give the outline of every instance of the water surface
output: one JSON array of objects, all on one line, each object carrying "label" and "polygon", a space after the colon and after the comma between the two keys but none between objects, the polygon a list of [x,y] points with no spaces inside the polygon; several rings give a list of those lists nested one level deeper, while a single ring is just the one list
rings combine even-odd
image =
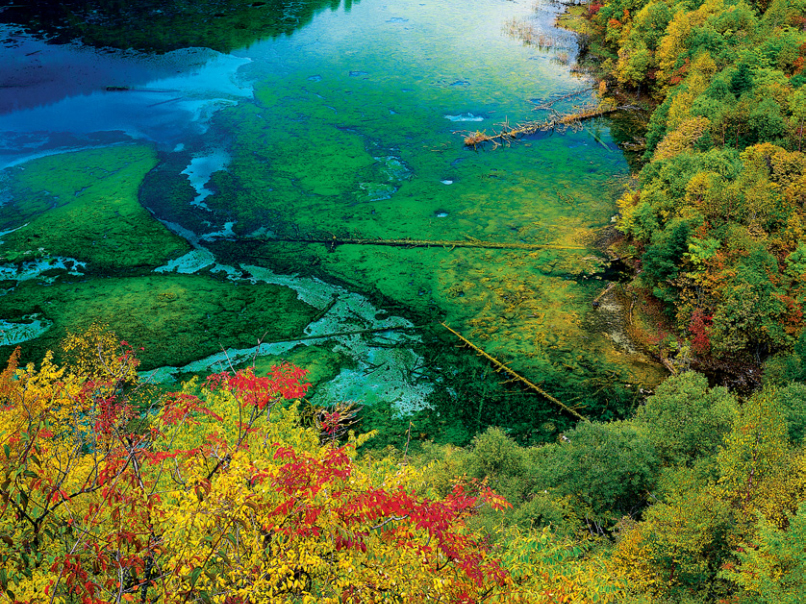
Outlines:
[{"label": "water surface", "polygon": [[[653,383],[659,371],[589,304],[605,285],[598,277],[607,263],[594,244],[614,213],[613,199],[628,170],[604,123],[590,123],[580,131],[535,136],[504,149],[474,151],[463,146],[463,131],[487,131],[549,116],[534,106],[583,89],[583,93],[553,105],[560,113],[594,100],[587,81],[573,72],[574,36],[551,28],[558,6],[491,0],[467,3],[456,0],[364,0],[342,5],[287,4],[283,23],[298,10],[296,25],[258,34],[244,47],[174,48],[162,53],[94,48],[80,43],[49,45],[16,26],[6,26],[2,77],[13,86],[0,92],[0,161],[4,195],[0,221],[6,294],[0,303],[3,325],[17,324],[8,346],[28,334],[31,357],[98,317],[127,339],[142,344],[144,367],[164,381],[224,363],[287,358],[311,367],[319,381],[314,401],[355,400],[391,416],[431,407],[433,423],[424,436],[456,429],[458,441],[487,424],[505,425],[523,440],[546,440],[569,421],[545,400],[504,383],[438,324],[444,322],[536,383],[594,417],[623,413],[641,384]],[[506,33],[513,18],[553,38],[552,49],[538,49]],[[451,241],[548,244],[540,250],[452,247]],[[375,239],[434,241],[435,247],[373,245]],[[365,244],[327,245],[321,240],[364,239]]]}]

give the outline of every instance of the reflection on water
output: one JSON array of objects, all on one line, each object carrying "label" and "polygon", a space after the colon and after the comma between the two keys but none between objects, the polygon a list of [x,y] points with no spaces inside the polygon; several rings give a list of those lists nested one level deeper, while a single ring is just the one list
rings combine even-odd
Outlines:
[{"label": "reflection on water", "polygon": [[[24,226],[0,248],[9,263],[64,256],[83,263],[81,277],[53,270],[49,287],[26,279],[0,302],[0,316],[8,321],[40,311],[54,326],[28,344],[36,351],[54,344],[61,333],[91,319],[100,306],[90,293],[103,293],[112,326],[129,340],[146,339],[145,366],[165,364],[165,341],[173,338],[186,348],[172,350],[183,370],[161,369],[164,378],[202,369],[219,360],[266,354],[296,358],[320,372],[319,400],[352,398],[404,412],[428,405],[472,431],[496,422],[525,440],[550,438],[559,424],[551,404],[504,386],[468,353],[460,352],[438,323],[444,320],[476,344],[586,414],[608,417],[624,412],[638,386],[656,380],[659,372],[592,311],[590,302],[604,286],[596,277],[606,263],[592,245],[614,213],[613,195],[628,170],[603,123],[563,136],[546,134],[491,153],[463,149],[461,133],[544,118],[535,103],[565,96],[585,86],[551,50],[524,45],[501,30],[514,17],[548,30],[555,11],[502,1],[404,0],[391,4],[366,0],[340,10],[317,12],[323,4],[290,5],[307,24],[288,36],[266,38],[225,54],[211,50],[179,50],[159,56],[116,52],[100,55],[82,46],[59,46],[59,59],[80,75],[76,87],[19,82],[38,101],[10,107],[0,119],[1,155],[10,201],[0,208],[1,228]],[[545,249],[492,249],[451,246],[469,239],[500,244],[547,244]],[[20,66],[36,62],[22,51],[41,43],[17,34]],[[561,112],[594,98],[586,92],[552,105]],[[435,241],[434,248],[374,244],[408,239]],[[247,325],[241,314],[263,295],[279,301],[252,311]],[[575,44],[569,33],[553,31],[564,53]],[[69,223],[72,232],[91,236],[56,237],[54,230]],[[364,243],[334,246],[318,243],[335,237]],[[279,287],[292,288],[297,303],[282,302]],[[67,151],[75,152],[27,162],[27,158]],[[208,334],[191,345],[193,332]],[[462,414],[472,400],[473,417]]]},{"label": "reflection on water", "polygon": [[[189,2],[178,0],[139,0],[135,2],[121,2],[117,0],[62,0],[56,3],[46,0],[28,0],[24,2],[9,2],[0,7],[0,22],[21,27],[27,32],[44,37],[56,43],[79,41],[89,46],[162,52],[191,47],[204,47],[224,52],[249,45],[257,40],[291,34],[311,21],[315,14],[325,9],[339,10],[341,0],[196,0]],[[345,0],[344,10],[348,12],[354,0]]]}]

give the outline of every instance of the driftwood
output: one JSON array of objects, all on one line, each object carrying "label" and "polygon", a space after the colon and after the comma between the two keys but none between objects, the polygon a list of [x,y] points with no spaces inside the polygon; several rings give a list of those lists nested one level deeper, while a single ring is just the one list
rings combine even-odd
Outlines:
[{"label": "driftwood", "polygon": [[333,248],[339,245],[357,245],[388,246],[410,248],[424,247],[463,248],[507,249],[532,251],[546,249],[569,250],[581,250],[588,249],[583,246],[567,246],[567,245],[495,242],[483,241],[472,238],[465,240],[452,241],[446,240],[387,239],[341,238],[335,237],[329,238],[294,238],[284,237],[265,239],[264,243],[279,242],[313,244],[325,244]]},{"label": "driftwood", "polygon": [[550,131],[565,128],[580,128],[583,121],[612,113],[622,108],[611,105],[601,105],[587,108],[575,113],[566,115],[558,115],[541,122],[528,122],[515,128],[510,127],[508,123],[504,123],[500,132],[487,135],[486,131],[464,132],[465,136],[464,142],[465,146],[476,148],[485,143],[492,143],[494,148],[512,141],[520,137],[543,131]]},{"label": "driftwood", "polygon": [[680,373],[677,369],[666,356],[662,354],[660,357],[661,362],[668,371],[674,376],[678,375]]},{"label": "driftwood", "polygon": [[566,405],[556,398],[549,394],[539,387],[482,350],[444,323],[440,324],[457,337],[466,345],[472,349],[478,354],[493,364],[496,368],[496,372],[505,372],[531,389],[557,405],[568,413],[581,420],[588,421],[585,417],[572,408]]}]

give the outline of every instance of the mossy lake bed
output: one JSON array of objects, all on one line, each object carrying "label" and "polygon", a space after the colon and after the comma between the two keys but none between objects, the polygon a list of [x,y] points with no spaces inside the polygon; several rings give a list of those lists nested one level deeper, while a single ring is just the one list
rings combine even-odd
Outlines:
[{"label": "mossy lake bed", "polygon": [[[601,119],[576,132],[541,134],[503,149],[474,151],[463,147],[461,133],[546,117],[535,105],[581,91],[552,107],[561,112],[595,100],[586,80],[573,72],[574,35],[552,28],[559,7],[488,0],[469,7],[454,0],[386,4],[365,0],[328,9],[269,3],[289,19],[299,10],[298,27],[258,33],[245,46],[154,52],[105,51],[104,61],[117,61],[132,80],[105,84],[90,45],[47,46],[10,25],[6,37],[18,43],[3,50],[19,58],[37,49],[41,64],[90,65],[96,87],[47,99],[0,115],[3,202],[0,212],[3,295],[0,305],[7,355],[21,339],[27,360],[36,359],[66,334],[99,319],[142,351],[143,369],[152,380],[171,381],[224,366],[255,361],[259,368],[284,358],[313,370],[315,404],[352,399],[366,406],[366,428],[402,425],[416,416],[425,437],[462,442],[487,425],[502,425],[523,442],[549,440],[573,420],[540,396],[507,383],[439,324],[443,322],[538,385],[591,417],[617,417],[636,403],[639,387],[653,387],[663,370],[615,337],[590,302],[604,287],[608,260],[594,245],[615,212],[614,198],[629,172],[626,163]],[[556,39],[551,50],[520,42],[504,25],[513,19],[520,19]],[[541,249],[489,249],[449,245],[461,241],[546,245]],[[378,239],[448,242],[430,247],[377,245]],[[364,241],[340,246],[321,242],[335,238]]]}]

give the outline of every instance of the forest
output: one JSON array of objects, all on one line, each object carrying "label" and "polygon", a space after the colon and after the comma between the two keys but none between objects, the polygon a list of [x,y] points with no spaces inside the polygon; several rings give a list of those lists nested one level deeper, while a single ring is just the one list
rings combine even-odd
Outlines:
[{"label": "forest", "polygon": [[412,442],[380,450],[367,447],[375,434],[354,432],[355,411],[344,405],[319,410],[304,402],[306,370],[285,364],[260,377],[251,369],[223,372],[187,382],[171,393],[138,380],[136,351],[98,324],[85,333],[69,335],[58,352],[60,366],[49,353],[40,365],[19,366],[16,352],[0,378],[0,497],[0,585],[4,602],[62,602],[437,602],[799,602],[806,591],[806,505],[806,385],[769,386],[742,400],[693,371],[669,378],[631,419],[607,423],[581,422],[553,444],[521,447],[500,428],[487,429],[467,448]]},{"label": "forest", "polygon": [[589,4],[588,11],[599,30],[604,68],[611,83],[649,94],[656,104],[646,131],[643,164],[632,187],[620,200],[619,229],[628,236],[625,252],[635,258],[639,283],[661,302],[679,341],[671,344],[669,351],[682,364],[698,361],[700,368],[742,374],[757,387],[762,363],[769,363],[764,373],[774,381],[800,377],[791,352],[802,332],[803,279],[806,158],[803,153],[803,125],[806,118],[804,4],[789,1],[752,3],[705,2],[697,6],[663,2]]},{"label": "forest", "polygon": [[503,426],[487,428],[463,448],[421,440],[411,424],[394,447],[385,436],[361,430],[361,413],[345,405],[319,409],[306,401],[306,369],[279,364],[265,376],[247,368],[191,379],[172,391],[139,380],[137,350],[100,324],[68,336],[39,363],[23,365],[14,352],[0,382],[0,603],[212,602],[224,604],[330,602],[470,602],[681,604],[795,604],[806,600],[806,340],[802,316],[806,294],[806,155],[802,147],[806,111],[806,1],[616,0],[570,8],[590,59],[598,65],[601,93],[652,109],[645,133],[634,133],[637,174],[619,200],[617,252],[635,271],[630,285],[640,320],[654,325],[647,340],[673,373],[624,420],[581,421],[547,445],[523,446]]}]

